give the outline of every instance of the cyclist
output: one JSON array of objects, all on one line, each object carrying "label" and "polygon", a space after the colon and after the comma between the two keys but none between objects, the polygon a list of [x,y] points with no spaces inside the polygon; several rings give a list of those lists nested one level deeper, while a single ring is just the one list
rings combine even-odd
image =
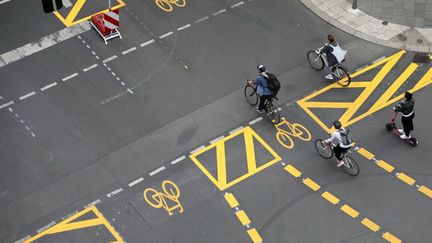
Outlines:
[{"label": "cyclist", "polygon": [[327,79],[332,80],[333,78],[332,71],[333,73],[333,67],[343,61],[347,51],[346,51],[341,48],[340,47],[336,41],[336,39],[333,35],[329,34],[328,35],[327,37],[328,43],[321,49],[320,54],[325,54],[327,59],[328,69],[328,74],[324,77]]},{"label": "cyclist", "polygon": [[413,119],[415,115],[414,112],[414,106],[415,100],[412,98],[413,94],[409,92],[405,92],[404,96],[406,100],[398,104],[399,105],[393,108],[397,112],[401,112],[402,114],[401,120],[403,127],[403,129],[398,129],[398,132],[401,133],[400,138],[403,139],[409,139],[411,138],[410,133],[413,129]]},{"label": "cyclist", "polygon": [[257,85],[257,94],[259,95],[260,99],[259,105],[254,109],[259,113],[262,113],[262,109],[264,108],[265,101],[268,100],[272,101],[271,100],[274,96],[274,92],[269,89],[268,86],[268,77],[266,69],[264,65],[258,65],[257,68],[259,72],[259,74],[255,80],[249,80],[248,83]]},{"label": "cyclist", "polygon": [[334,128],[336,129],[332,134],[330,138],[326,140],[323,141],[326,143],[331,143],[336,139],[338,140],[338,144],[332,148],[337,159],[337,167],[341,167],[344,163],[342,159],[342,154],[349,150],[351,148],[351,144],[347,145],[344,144],[342,138],[341,132],[345,132],[346,131],[342,126],[341,122],[337,120],[333,123]]}]

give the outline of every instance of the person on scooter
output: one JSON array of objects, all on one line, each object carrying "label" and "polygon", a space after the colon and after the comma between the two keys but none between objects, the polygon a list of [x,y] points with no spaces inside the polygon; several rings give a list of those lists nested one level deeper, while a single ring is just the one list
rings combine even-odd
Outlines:
[{"label": "person on scooter", "polygon": [[397,112],[401,112],[402,114],[401,120],[403,127],[403,129],[398,129],[398,132],[401,133],[400,138],[403,139],[409,139],[411,138],[410,133],[413,129],[413,119],[415,115],[414,112],[414,105],[415,101],[413,97],[413,94],[407,91],[404,96],[406,100],[400,103],[396,106],[394,107],[394,111]]}]

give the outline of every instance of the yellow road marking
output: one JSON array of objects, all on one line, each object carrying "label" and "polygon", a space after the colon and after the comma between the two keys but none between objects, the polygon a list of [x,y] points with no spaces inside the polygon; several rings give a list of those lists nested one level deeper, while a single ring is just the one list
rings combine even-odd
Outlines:
[{"label": "yellow road marking", "polygon": [[381,227],[369,219],[368,218],[364,218],[361,222],[362,224],[371,230],[375,232],[377,232],[380,228]]},{"label": "yellow road marking", "polygon": [[361,149],[357,150],[357,152],[366,158],[370,160],[371,159],[375,157],[376,156],[367,150],[363,148],[359,148]]},{"label": "yellow road marking", "polygon": [[244,225],[249,225],[251,222],[249,218],[244,211],[245,210],[240,210],[235,213],[238,218],[244,227]]},{"label": "yellow road marking", "polygon": [[230,206],[232,208],[237,207],[239,204],[237,200],[233,194],[231,193],[227,193],[229,194],[225,194],[224,196],[226,200]]},{"label": "yellow road marking", "polygon": [[418,190],[427,196],[431,198],[432,198],[432,190],[425,186],[420,186],[418,189]]},{"label": "yellow road marking", "polygon": [[217,177],[218,179],[217,180],[220,184],[224,185],[227,184],[226,164],[225,148],[225,144],[221,144],[221,145],[216,147],[217,155]]},{"label": "yellow road marking", "polygon": [[381,236],[389,242],[394,243],[399,243],[403,242],[401,240],[390,233],[388,232],[386,232]]},{"label": "yellow road marking", "polygon": [[302,180],[304,181],[302,182],[314,191],[316,191],[320,189],[320,185],[315,182],[309,178],[304,179],[306,180]]},{"label": "yellow road marking", "polygon": [[347,214],[353,218],[357,218],[358,217],[360,213],[349,206],[350,205],[344,204],[346,205],[343,205],[340,209]]},{"label": "yellow road marking", "polygon": [[83,6],[86,1],[87,0],[77,0],[77,1],[74,5],[72,9],[69,13],[65,20],[67,23],[71,23],[75,18],[80,10],[81,10]]},{"label": "yellow road marking", "polygon": [[102,224],[101,223],[100,219],[96,218],[98,219],[83,220],[83,221],[69,223],[58,227],[54,230],[50,232],[51,234],[54,233],[58,233],[62,232],[69,231],[82,228],[90,227],[98,225]]},{"label": "yellow road marking", "polygon": [[329,192],[327,191],[325,192],[324,192],[321,196],[330,202],[335,205],[339,203],[340,199],[339,201],[339,198],[338,198]]},{"label": "yellow road marking", "polygon": [[254,243],[258,243],[263,242],[262,238],[261,237],[255,228],[253,228],[247,231],[247,232],[249,235],[253,242]]},{"label": "yellow road marking", "polygon": [[381,160],[377,162],[377,165],[386,171],[390,173],[394,170],[394,167],[382,160]]},{"label": "yellow road marking", "polygon": [[415,183],[415,180],[411,177],[403,173],[399,173],[397,176],[397,178],[398,178],[407,184],[411,186]]},{"label": "yellow road marking", "polygon": [[297,178],[301,176],[301,172],[291,165],[289,163],[289,165],[285,167],[285,170],[292,175]]}]

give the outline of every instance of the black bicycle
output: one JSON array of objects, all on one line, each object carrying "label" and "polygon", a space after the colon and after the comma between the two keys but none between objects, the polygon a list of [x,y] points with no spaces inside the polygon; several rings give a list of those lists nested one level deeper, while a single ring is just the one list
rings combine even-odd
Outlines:
[{"label": "black bicycle", "polygon": [[[358,175],[360,171],[359,167],[357,163],[353,158],[348,155],[347,156],[347,152],[351,153],[350,149],[346,152],[342,153],[343,167],[344,172],[352,176],[356,176]],[[322,139],[316,139],[315,144],[316,151],[317,151],[320,156],[326,159],[332,159],[334,153],[332,148],[336,145],[332,143],[327,143]]]},{"label": "black bicycle", "polygon": [[[312,50],[307,53],[307,58],[308,62],[313,69],[318,71],[323,70],[324,66],[328,66],[327,57],[326,59],[325,54],[321,54],[320,52],[321,50],[324,46],[316,50]],[[338,63],[331,68],[333,77],[334,79],[335,77],[338,84],[345,87],[349,85],[351,81],[351,78],[346,68],[342,66],[342,65]]]},{"label": "black bicycle", "polygon": [[[278,124],[280,121],[280,114],[278,108],[273,104],[273,98],[278,100],[277,96],[272,98],[268,99],[267,99],[264,104],[264,109],[266,117],[274,124]],[[257,93],[257,86],[249,83],[250,80],[246,80],[247,82],[244,88],[244,94],[247,101],[251,106],[255,106],[258,104],[259,100],[259,96]]]}]

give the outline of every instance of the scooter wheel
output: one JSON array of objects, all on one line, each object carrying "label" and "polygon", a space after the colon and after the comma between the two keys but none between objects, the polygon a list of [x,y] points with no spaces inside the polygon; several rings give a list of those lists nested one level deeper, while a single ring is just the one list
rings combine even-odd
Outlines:
[{"label": "scooter wheel", "polygon": [[388,123],[387,122],[386,127],[387,131],[391,131],[393,129],[392,124]]},{"label": "scooter wheel", "polygon": [[414,147],[418,145],[418,140],[414,138],[413,138],[409,141],[411,146]]}]

